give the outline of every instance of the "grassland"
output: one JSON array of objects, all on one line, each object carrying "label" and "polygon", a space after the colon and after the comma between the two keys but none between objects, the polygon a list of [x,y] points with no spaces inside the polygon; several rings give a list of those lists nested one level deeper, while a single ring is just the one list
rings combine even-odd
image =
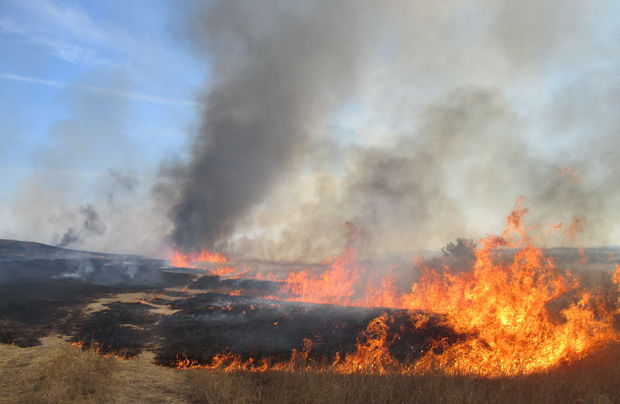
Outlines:
[{"label": "grassland", "polygon": [[177,370],[153,365],[148,353],[134,360],[127,361],[104,357],[91,351],[84,351],[58,339],[46,338],[42,346],[23,348],[0,344],[0,403],[272,403],[591,403],[620,403],[620,346],[611,347],[569,367],[542,374],[505,379],[488,379],[468,377],[450,377],[442,375],[410,376],[345,375],[328,373],[293,373],[277,372],[255,373],[226,373],[199,369]]}]

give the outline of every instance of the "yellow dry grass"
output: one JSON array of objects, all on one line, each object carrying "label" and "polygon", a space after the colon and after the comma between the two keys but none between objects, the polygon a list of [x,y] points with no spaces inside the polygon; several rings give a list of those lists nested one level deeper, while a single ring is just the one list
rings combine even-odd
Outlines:
[{"label": "yellow dry grass", "polygon": [[570,367],[543,374],[501,379],[489,379],[470,377],[449,377],[441,375],[414,376],[392,375],[387,376],[297,372],[229,373],[201,369],[177,370],[157,366],[152,363],[152,354],[146,353],[134,360],[129,361],[103,357],[91,351],[84,351],[59,339],[46,338],[42,346],[27,349],[0,344],[0,402],[7,403],[285,403],[566,403],[603,404],[620,402],[620,348],[614,346]]},{"label": "yellow dry grass", "polygon": [[41,346],[29,348],[20,348],[8,345],[0,345],[0,403],[56,403],[60,404],[79,403],[181,403],[188,402],[180,394],[181,375],[176,370],[152,365],[152,354],[147,354],[135,360],[122,360],[102,356],[94,352],[80,349],[61,339],[47,337]]},{"label": "yellow dry grass", "polygon": [[31,348],[19,348],[11,346],[2,346],[0,353],[0,401],[15,403],[46,403],[101,402],[106,400],[110,397],[109,379],[117,364],[114,359],[102,357],[92,352],[84,352],[65,343],[48,341],[43,346]]},{"label": "yellow dry grass", "polygon": [[[121,293],[97,299],[84,307],[83,312],[88,315],[97,312],[102,311],[107,309],[106,305],[112,303],[118,303],[145,302],[154,307],[148,311],[155,314],[171,315],[178,311],[170,309],[168,304],[159,304],[153,303],[153,298],[163,298],[164,296],[156,293],[148,292],[133,292],[131,293]],[[177,299],[165,296],[166,299],[171,301]]]},{"label": "yellow dry grass", "polygon": [[620,371],[616,357],[616,363],[606,362],[607,369],[591,372],[587,367],[550,374],[491,380],[473,377],[450,377],[442,375],[413,376],[397,375],[346,375],[326,373],[296,373],[272,372],[252,374],[242,373],[228,374],[197,369],[188,371],[184,384],[188,390],[186,396],[190,402],[249,404],[260,403],[300,403],[309,404],[318,403],[430,403],[556,403],[607,404],[620,402]]}]

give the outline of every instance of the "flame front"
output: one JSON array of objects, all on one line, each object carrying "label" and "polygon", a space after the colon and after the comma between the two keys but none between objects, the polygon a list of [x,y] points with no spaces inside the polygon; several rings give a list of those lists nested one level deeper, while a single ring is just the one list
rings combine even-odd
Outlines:
[{"label": "flame front", "polygon": [[[447,322],[456,332],[472,336],[466,340],[450,346],[441,354],[429,352],[415,367],[421,373],[438,368],[449,374],[475,374],[487,376],[502,376],[535,373],[582,358],[608,342],[619,340],[614,325],[613,311],[608,311],[601,295],[581,287],[579,280],[568,272],[562,272],[555,267],[552,259],[545,256],[542,250],[532,245],[519,223],[524,212],[518,205],[508,219],[508,224],[503,237],[489,237],[481,242],[482,247],[476,251],[476,261],[472,271],[456,273],[426,269],[419,282],[413,285],[412,292],[404,297],[406,307],[447,314]],[[511,247],[523,243],[510,262],[503,262],[500,254],[506,246]],[[561,306],[557,314],[552,313],[551,306]]]},{"label": "flame front", "polygon": [[348,245],[340,255],[324,260],[324,264],[328,265],[327,269],[318,273],[307,270],[296,272],[290,272],[286,278],[280,280],[275,274],[254,274],[254,279],[282,281],[284,285],[280,296],[270,296],[270,298],[283,300],[322,304],[332,304],[363,307],[401,307],[400,298],[396,290],[394,277],[388,269],[385,276],[377,278],[376,274],[369,271],[359,262],[357,251]]},{"label": "flame front", "polygon": [[[489,377],[512,376],[541,372],[579,360],[608,344],[620,341],[620,336],[615,324],[620,313],[620,266],[616,267],[611,279],[617,295],[610,301],[607,293],[582,286],[578,277],[556,267],[552,258],[546,256],[541,248],[536,247],[522,225],[525,212],[518,200],[515,208],[507,218],[506,228],[501,236],[490,236],[480,241],[475,251],[475,262],[469,270],[457,272],[447,268],[424,268],[419,279],[405,293],[397,290],[399,279],[389,271],[377,278],[363,267],[355,250],[348,245],[340,255],[325,262],[328,266],[324,271],[315,272],[307,270],[289,273],[285,280],[272,273],[253,275],[255,279],[279,280],[284,283],[281,294],[269,298],[291,301],[370,307],[397,308],[411,310],[411,327],[420,321],[419,311],[444,315],[444,324],[463,337],[459,342],[449,343],[442,341],[435,342],[436,349],[429,350],[414,364],[399,363],[389,352],[389,341],[399,337],[396,333],[390,335],[386,314],[371,321],[357,345],[357,351],[344,356],[338,355],[328,366],[327,370],[343,373],[427,373],[439,370],[447,374],[477,375]],[[300,353],[294,350],[292,356],[297,364],[245,361],[232,354],[223,353],[213,359],[212,364],[203,367],[233,370],[299,369]],[[207,254],[190,260],[223,262],[226,258],[218,254]],[[302,350],[306,363],[312,342],[306,341]],[[190,367],[196,364],[180,360],[178,367]]]},{"label": "flame front", "polygon": [[195,267],[199,263],[223,263],[228,262],[228,258],[220,253],[213,253],[206,249],[198,252],[183,253],[175,248],[173,253],[169,259],[172,266],[179,267],[189,267],[187,268]]},{"label": "flame front", "polygon": [[376,374],[384,374],[396,372],[401,370],[401,365],[391,354],[387,343],[389,335],[389,328],[386,323],[387,318],[387,314],[383,314],[369,322],[363,336],[367,341],[357,341],[357,349],[354,353],[347,355],[341,363],[337,357],[333,365],[337,372],[349,374],[357,373]]}]

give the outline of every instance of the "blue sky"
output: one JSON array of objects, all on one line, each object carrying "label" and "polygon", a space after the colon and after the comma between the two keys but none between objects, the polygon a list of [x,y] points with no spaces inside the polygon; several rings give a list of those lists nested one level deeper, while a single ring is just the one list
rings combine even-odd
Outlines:
[{"label": "blue sky", "polygon": [[[38,169],[42,169],[41,155],[50,147],[54,148],[54,127],[65,120],[73,118],[84,96],[95,105],[122,104],[120,122],[115,128],[122,132],[122,137],[140,151],[131,158],[138,158],[140,163],[133,166],[135,170],[150,171],[167,154],[182,150],[188,130],[197,117],[198,105],[195,100],[197,91],[205,79],[205,64],[193,58],[189,46],[183,39],[183,16],[173,6],[173,2],[158,0],[135,0],[129,8],[126,1],[0,0],[0,47],[3,56],[0,60],[0,106],[3,110],[1,128],[0,169],[9,174],[0,184],[0,196],[6,197],[16,183]],[[69,168],[75,171],[113,167],[115,162],[109,160],[98,165],[91,160],[75,158]],[[46,162],[45,169],[51,169]]]},{"label": "blue sky", "polygon": [[[105,237],[96,238],[100,243],[89,247],[114,251],[157,253],[163,234],[167,233],[166,209],[155,210],[150,191],[162,163],[169,159],[186,158],[192,133],[199,124],[200,104],[198,96],[209,82],[209,66],[204,57],[196,57],[192,42],[187,34],[188,3],[166,0],[110,0],[102,1],[58,0],[0,0],[0,111],[0,238],[25,239],[55,244],[69,226],[80,226],[80,207],[94,204],[110,228]],[[342,110],[344,120],[340,129],[352,133],[364,122],[359,113],[360,107],[353,102]],[[126,177],[135,179],[140,189],[111,197],[112,192],[121,192],[116,180]]]}]

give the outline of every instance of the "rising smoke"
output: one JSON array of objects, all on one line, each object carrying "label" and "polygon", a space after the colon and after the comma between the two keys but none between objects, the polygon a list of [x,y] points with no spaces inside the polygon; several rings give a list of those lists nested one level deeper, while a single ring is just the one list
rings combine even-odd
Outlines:
[{"label": "rising smoke", "polygon": [[[439,248],[457,237],[475,238],[498,230],[517,197],[523,196],[532,222],[557,223],[580,218],[583,230],[576,244],[620,244],[617,175],[620,168],[620,121],[615,107],[620,98],[617,1],[460,0],[426,1],[315,0],[311,1],[268,0],[252,3],[236,0],[187,3],[187,34],[194,53],[205,62],[206,84],[200,95],[203,108],[190,140],[189,158],[171,155],[156,174],[142,175],[141,149],[131,139],[125,102],[82,92],[77,85],[66,92],[67,115],[51,127],[47,141],[34,156],[35,173],[21,183],[8,210],[3,237],[26,238],[65,246],[154,255],[173,242],[182,250],[210,249],[260,258],[313,260],[338,252],[350,235],[343,223],[354,222],[358,230],[356,242],[364,254]],[[106,72],[103,81],[107,88],[129,88],[129,77],[122,72]],[[104,231],[87,231],[81,207],[92,206]],[[93,171],[84,174],[84,160]]]},{"label": "rising smoke", "polygon": [[110,69],[77,79],[75,85],[67,88],[58,101],[66,104],[67,113],[50,126],[48,136],[35,145],[30,170],[13,191],[11,200],[6,201],[7,219],[2,220],[2,237],[36,241],[72,248],[151,255],[161,251],[162,241],[169,228],[165,222],[165,209],[159,209],[157,200],[151,198],[149,176],[139,175],[148,162],[138,148],[129,132],[128,99],[82,90],[82,86],[88,86],[93,82],[112,88],[129,87],[130,75],[117,69]]},{"label": "rising smoke", "polygon": [[[310,133],[348,94],[354,82],[361,48],[362,34],[359,30],[364,10],[347,3],[324,1],[302,3],[272,2],[251,4],[241,1],[214,2],[205,13],[205,18],[193,22],[198,48],[207,51],[212,59],[212,76],[214,80],[208,94],[201,127],[194,140],[191,159],[180,180],[180,196],[171,213],[175,228],[172,236],[175,243],[184,250],[199,249],[209,246],[232,234],[239,218],[251,207],[259,203],[304,151]],[[342,19],[344,14],[348,16],[345,29]]]},{"label": "rising smoke", "polygon": [[100,236],[106,233],[106,225],[100,221],[98,213],[92,205],[87,205],[79,208],[79,213],[83,220],[81,222],[79,226],[75,227],[69,227],[66,232],[61,236],[60,242],[55,246],[64,247],[71,245],[78,245],[84,242],[85,239],[91,236]]},{"label": "rising smoke", "polygon": [[[191,32],[197,54],[210,61],[210,78],[200,129],[194,134],[190,162],[176,166],[173,180],[172,241],[181,249],[221,248],[240,254],[277,258],[317,258],[340,247],[345,236],[340,223],[354,221],[364,235],[369,252],[394,251],[438,247],[459,236],[480,236],[498,226],[518,196],[524,196],[536,221],[568,221],[577,216],[586,223],[584,237],[589,243],[610,242],[611,229],[604,217],[618,217],[611,208],[618,198],[618,190],[609,187],[618,161],[614,142],[617,120],[605,101],[620,88],[614,78],[615,91],[606,90],[608,82],[599,81],[591,60],[607,61],[599,69],[609,77],[619,58],[605,53],[611,45],[600,33],[619,31],[604,15],[613,4],[522,1],[430,2],[315,1],[311,2],[268,1],[253,5],[240,1],[221,0],[192,11]],[[578,182],[569,177],[567,167],[581,174]],[[347,127],[340,123],[352,117],[360,121]],[[582,144],[589,135],[598,138],[594,144]],[[594,110],[596,121],[584,112]]]}]

